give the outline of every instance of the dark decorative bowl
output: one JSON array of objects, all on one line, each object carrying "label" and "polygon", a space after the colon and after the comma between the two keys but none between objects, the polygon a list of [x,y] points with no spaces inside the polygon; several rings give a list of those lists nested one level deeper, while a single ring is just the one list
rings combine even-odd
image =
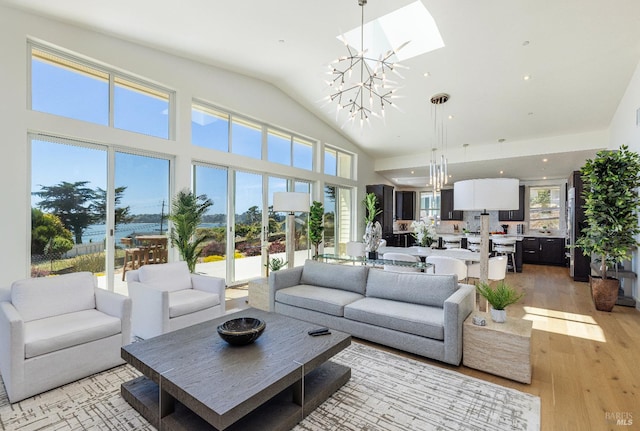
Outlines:
[{"label": "dark decorative bowl", "polygon": [[232,345],[238,345],[238,346],[250,344],[260,337],[266,327],[266,323],[258,319],[250,317],[244,317],[227,321],[217,327],[217,331],[221,338]]}]

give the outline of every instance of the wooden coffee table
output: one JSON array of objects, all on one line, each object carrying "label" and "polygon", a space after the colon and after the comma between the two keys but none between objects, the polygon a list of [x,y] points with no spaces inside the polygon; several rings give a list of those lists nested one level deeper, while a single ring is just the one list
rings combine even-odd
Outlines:
[{"label": "wooden coffee table", "polygon": [[[319,326],[285,316],[253,309],[243,311],[122,347],[122,358],[144,375],[121,386],[121,395],[156,428],[166,430],[289,430],[349,380],[351,375],[351,368],[329,361],[331,357],[351,344],[351,335],[332,330],[332,335],[313,337],[306,332]],[[258,341],[246,346],[231,346],[221,339],[215,330],[218,325],[228,320],[240,317],[254,317],[266,321],[266,329]]]}]

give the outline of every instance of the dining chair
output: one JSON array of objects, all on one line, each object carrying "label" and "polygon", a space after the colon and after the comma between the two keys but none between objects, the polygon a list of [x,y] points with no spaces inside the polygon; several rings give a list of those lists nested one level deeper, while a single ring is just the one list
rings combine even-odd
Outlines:
[{"label": "dining chair", "polygon": [[433,274],[450,275],[456,275],[459,281],[461,282],[467,278],[467,266],[464,261],[452,257],[446,256],[433,255],[426,258],[426,263],[430,263],[434,265],[433,270]]},{"label": "dining chair", "polygon": [[[488,259],[488,280],[493,281],[504,280],[506,276],[507,262],[507,256],[496,256]],[[480,263],[473,263],[467,266],[467,278],[480,278]]]}]

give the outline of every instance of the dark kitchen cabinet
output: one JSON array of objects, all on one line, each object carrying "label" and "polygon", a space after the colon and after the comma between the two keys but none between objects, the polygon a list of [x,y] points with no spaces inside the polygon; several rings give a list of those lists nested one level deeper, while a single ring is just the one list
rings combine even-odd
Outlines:
[{"label": "dark kitchen cabinet", "polygon": [[524,237],[522,242],[523,254],[523,263],[565,266],[565,251],[564,253],[565,240],[561,238],[531,237]]},{"label": "dark kitchen cabinet", "polygon": [[519,187],[519,205],[518,209],[514,210],[503,210],[499,211],[499,221],[525,221],[525,186],[521,185]]},{"label": "dark kitchen cabinet", "polygon": [[366,185],[366,194],[373,193],[377,196],[377,200],[378,206],[382,212],[376,217],[376,221],[380,222],[382,229],[383,238],[387,238],[391,235],[393,235],[393,193],[394,187],[387,185]]},{"label": "dark kitchen cabinet", "polygon": [[395,194],[395,212],[397,220],[415,220],[415,192],[411,191],[397,191]]},{"label": "dark kitchen cabinet", "polygon": [[444,189],[440,191],[441,195],[441,220],[452,220],[456,221],[463,220],[464,212],[459,210],[454,210],[454,189]]}]

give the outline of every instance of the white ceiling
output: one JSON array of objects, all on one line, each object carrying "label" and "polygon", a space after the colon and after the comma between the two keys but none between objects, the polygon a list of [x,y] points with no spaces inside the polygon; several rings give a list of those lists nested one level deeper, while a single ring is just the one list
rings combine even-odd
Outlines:
[{"label": "white ceiling", "polygon": [[[607,129],[640,57],[640,0],[538,0],[421,0],[438,25],[446,47],[402,62],[411,69],[403,72],[401,98],[396,101],[402,111],[388,110],[386,122],[373,119],[371,127],[344,126],[342,133],[378,161],[397,156],[413,156],[415,162],[402,169],[378,170],[390,179],[411,177],[408,170],[427,163],[433,134],[429,97],[442,91],[452,95],[445,109],[454,119],[446,121],[446,149],[459,154],[465,144],[477,154],[483,147],[494,148],[498,139],[504,139],[503,148],[538,139]],[[162,0],[0,0],[0,4],[16,7],[259,78],[274,84],[339,131],[343,121],[335,122],[334,108],[323,107],[318,101],[328,94],[324,83],[327,63],[347,52],[335,36],[360,25],[360,9],[357,0],[296,0],[242,1],[192,0],[185,2]],[[506,165],[521,179],[565,178],[595,152],[592,146],[584,151],[554,154],[546,164],[539,163],[546,149],[540,148],[541,155],[484,161],[451,160],[450,170],[455,179],[493,176]],[[370,0],[364,9],[366,22],[413,2],[415,0]]]}]

